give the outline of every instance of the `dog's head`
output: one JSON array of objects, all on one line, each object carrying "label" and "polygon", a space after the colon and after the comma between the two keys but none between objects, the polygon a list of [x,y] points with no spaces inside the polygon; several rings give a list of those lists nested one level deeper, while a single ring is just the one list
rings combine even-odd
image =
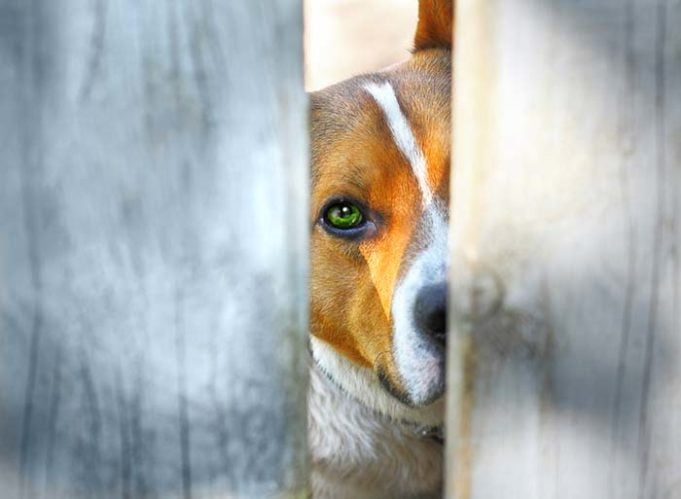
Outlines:
[{"label": "dog's head", "polygon": [[449,197],[452,0],[421,0],[414,52],[408,61],[380,72],[356,77],[311,95],[311,129],[313,172],[312,202],[311,332],[314,358],[332,379],[373,408],[396,417],[436,424],[440,418],[445,377],[447,222],[447,208]]}]

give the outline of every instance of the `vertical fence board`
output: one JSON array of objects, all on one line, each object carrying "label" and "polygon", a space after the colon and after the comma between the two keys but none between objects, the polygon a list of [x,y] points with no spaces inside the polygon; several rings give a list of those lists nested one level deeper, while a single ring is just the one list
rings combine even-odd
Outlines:
[{"label": "vertical fence board", "polygon": [[224,2],[205,0],[64,0],[0,0],[0,331],[0,486],[3,497],[295,497],[305,494],[306,369],[307,167],[306,103],[302,78],[302,8],[300,0],[243,0]]},{"label": "vertical fence board", "polygon": [[452,216],[453,224],[451,386],[448,461],[448,496],[460,498],[669,498],[681,496],[681,363],[679,247],[681,240],[681,4],[678,0],[496,0],[462,0],[458,5],[455,89],[455,149]]}]

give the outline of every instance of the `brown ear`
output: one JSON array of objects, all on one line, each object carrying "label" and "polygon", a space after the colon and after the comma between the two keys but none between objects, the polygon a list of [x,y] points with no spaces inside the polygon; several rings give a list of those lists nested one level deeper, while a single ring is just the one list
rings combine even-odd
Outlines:
[{"label": "brown ear", "polygon": [[420,50],[430,48],[452,48],[453,22],[453,0],[419,0],[419,4],[418,23],[414,41],[415,50]]}]

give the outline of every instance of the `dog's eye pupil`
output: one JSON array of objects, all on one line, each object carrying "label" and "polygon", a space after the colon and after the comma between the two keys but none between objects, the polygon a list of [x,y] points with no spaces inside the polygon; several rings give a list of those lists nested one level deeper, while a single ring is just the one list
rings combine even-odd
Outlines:
[{"label": "dog's eye pupil", "polygon": [[360,209],[352,203],[343,202],[332,205],[328,208],[324,216],[327,223],[338,229],[349,229],[357,227],[362,223],[364,218]]}]

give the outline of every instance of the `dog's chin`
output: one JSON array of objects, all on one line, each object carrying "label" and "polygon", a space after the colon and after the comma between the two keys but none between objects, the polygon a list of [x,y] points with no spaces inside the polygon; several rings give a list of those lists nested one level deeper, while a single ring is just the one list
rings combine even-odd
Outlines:
[{"label": "dog's chin", "polygon": [[316,365],[338,386],[363,404],[376,412],[398,421],[411,422],[426,426],[438,426],[443,424],[445,401],[444,403],[445,377],[444,361],[432,365],[423,380],[422,391],[416,394],[403,391],[379,368],[375,371],[355,364],[339,353],[322,340],[312,337],[311,342],[312,352]]},{"label": "dog's chin", "polygon": [[395,382],[387,375],[385,371],[379,368],[377,371],[379,381],[386,391],[400,402],[410,407],[417,408],[426,407],[435,403],[445,395],[445,366],[444,359],[439,359],[435,358],[422,369],[420,376],[412,378],[412,391],[406,391],[399,388],[399,384]]}]

